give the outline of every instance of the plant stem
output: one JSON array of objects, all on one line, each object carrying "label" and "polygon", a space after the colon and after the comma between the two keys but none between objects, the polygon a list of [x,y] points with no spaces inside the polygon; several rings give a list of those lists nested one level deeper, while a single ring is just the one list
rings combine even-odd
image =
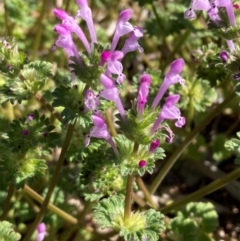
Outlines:
[{"label": "plant stem", "polygon": [[[51,203],[48,203],[48,204],[47,208],[56,214],[61,217],[65,220],[73,224],[77,224],[78,222],[78,220],[74,217],[65,212],[57,207]],[[42,204],[44,201],[43,197],[41,196],[27,185],[25,185],[23,190],[24,190],[25,194],[26,193],[33,198],[33,199]]]},{"label": "plant stem", "polygon": [[41,207],[40,211],[35,219],[28,232],[24,238],[23,241],[29,241],[37,226],[41,221],[47,208],[52,194],[55,186],[56,186],[58,179],[59,178],[61,169],[64,162],[64,158],[69,146],[73,132],[76,121],[75,120],[74,124],[69,124],[65,139],[63,145],[60,156],[55,169],[52,179],[50,183],[49,188],[43,203]]},{"label": "plant stem", "polygon": [[229,183],[229,182],[234,180],[240,177],[240,168],[238,168],[233,171],[229,173],[223,177],[218,179],[214,181],[208,185],[193,193],[189,195],[185,198],[183,198],[178,201],[171,203],[173,204],[167,205],[167,206],[160,209],[161,212],[165,214],[174,209],[175,210],[179,208],[187,203],[197,200],[202,197],[219,189]]},{"label": "plant stem", "polygon": [[40,45],[41,43],[44,26],[43,25],[44,16],[47,11],[47,8],[48,0],[43,0],[42,7],[39,18],[38,19],[36,22],[36,26],[37,30],[35,34],[35,41],[34,41],[32,57],[34,60],[37,56],[37,53]]},{"label": "plant stem", "polygon": [[52,115],[56,117],[60,122],[62,122],[62,118],[60,114],[48,103],[46,99],[42,97],[42,96],[39,92],[35,94],[35,98],[45,107],[50,111]]},{"label": "plant stem", "polygon": [[14,193],[15,187],[13,183],[12,182],[9,186],[7,197],[5,201],[3,209],[3,213],[2,213],[0,221],[1,220],[5,220],[7,216],[10,206],[11,202],[11,199]]},{"label": "plant stem", "polygon": [[13,35],[10,33],[12,33],[11,28],[11,24],[7,10],[6,4],[6,0],[3,0],[4,6],[4,16],[6,31],[6,35],[4,36],[9,36]]},{"label": "plant stem", "polygon": [[235,92],[232,92],[225,100],[209,113],[209,115],[192,131],[182,143],[174,152],[163,167],[155,178],[150,187],[149,190],[150,193],[154,193],[166,175],[173,165],[195,137],[199,132],[203,130],[206,125],[215,117],[218,115],[227,104],[236,97],[236,96]]},{"label": "plant stem", "polygon": [[145,185],[141,177],[137,176],[139,177],[136,177],[136,182],[139,188],[140,189],[141,189],[144,194],[144,195],[146,199],[149,203],[154,209],[157,209],[157,205],[153,200],[151,195]]},{"label": "plant stem", "polygon": [[129,175],[128,177],[126,190],[125,201],[124,216],[124,220],[128,219],[130,217],[131,213],[132,200],[133,190],[134,177],[133,175]]}]

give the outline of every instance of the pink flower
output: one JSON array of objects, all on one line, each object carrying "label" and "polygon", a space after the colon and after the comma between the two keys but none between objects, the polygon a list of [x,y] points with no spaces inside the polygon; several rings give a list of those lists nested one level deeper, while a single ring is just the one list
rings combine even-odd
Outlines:
[{"label": "pink flower", "polygon": [[103,86],[104,86],[104,90],[101,91],[99,95],[105,99],[112,101],[115,103],[118,110],[123,120],[126,121],[125,111],[122,104],[119,94],[118,90],[115,86],[113,80],[104,74],[102,74],[100,78],[100,80]]},{"label": "pink flower", "polygon": [[46,225],[43,223],[41,223],[37,226],[37,230],[38,232],[36,241],[43,241],[45,236],[47,235],[46,229]]},{"label": "pink flower", "polygon": [[137,104],[138,115],[141,116],[144,110],[145,105],[147,102],[147,98],[149,93],[149,89],[151,82],[151,76],[147,74],[145,74],[140,77],[140,85],[138,93]]},{"label": "pink flower", "polygon": [[149,152],[153,153],[160,145],[160,140],[157,139],[153,141],[150,145]]},{"label": "pink flower", "polygon": [[121,37],[126,34],[131,32],[133,30],[133,26],[128,22],[132,15],[132,9],[125,9],[127,10],[123,10],[119,15],[119,18],[117,22],[115,31],[112,42],[111,47],[111,51],[112,53],[115,49],[120,38]]},{"label": "pink flower", "polygon": [[122,72],[123,72],[123,68],[122,64],[119,60],[123,58],[124,55],[123,52],[119,51],[115,51],[111,53],[112,52],[105,51],[102,53],[102,57],[105,57],[105,60],[101,59],[102,60],[107,62],[107,68],[105,73],[109,78],[113,74],[118,76],[116,80],[117,83],[120,84],[124,81],[126,77],[125,76]]},{"label": "pink flower", "polygon": [[152,104],[152,107],[155,108],[158,104],[162,98],[164,94],[170,86],[177,83],[178,82],[182,85],[184,85],[185,81],[179,74],[181,73],[184,67],[185,62],[184,61],[182,58],[179,58],[172,62],[170,66],[170,69],[166,75],[160,88]]},{"label": "pink flower", "polygon": [[96,113],[92,115],[92,120],[94,125],[91,129],[85,140],[85,146],[88,146],[90,142],[90,138],[93,137],[97,138],[104,139],[110,144],[116,156],[119,156],[119,153],[115,145],[109,132],[108,133],[108,129],[104,119],[100,113]]},{"label": "pink flower", "polygon": [[140,162],[139,160],[139,168],[144,168],[146,166],[147,162],[145,160],[141,160]]},{"label": "pink flower", "polygon": [[92,52],[88,41],[85,35],[82,30],[76,22],[74,18],[68,15],[64,10],[60,9],[53,9],[53,13],[54,13],[56,17],[62,20],[62,26],[63,26],[68,30],[71,32],[74,32],[79,38],[82,42],[88,53]]},{"label": "pink flower", "polygon": [[129,38],[127,39],[126,40],[124,45],[122,49],[122,51],[124,54],[124,55],[129,52],[134,52],[132,51],[138,50],[142,53],[143,52],[143,48],[139,45],[138,40],[140,38],[143,36],[143,29],[138,27],[134,27],[133,31],[130,34]]},{"label": "pink flower", "polygon": [[100,104],[98,96],[95,95],[93,91],[89,90],[86,90],[84,94],[84,101],[85,107],[84,111],[86,112],[90,110],[94,111],[95,110],[96,110],[98,105]]},{"label": "pink flower", "polygon": [[52,49],[55,50],[56,46],[62,47],[66,52],[69,58],[73,56],[75,56],[80,65],[81,61],[81,60],[77,49],[72,39],[70,31],[64,26],[61,24],[57,24],[59,25],[55,25],[54,31],[58,33],[59,35],[59,36],[55,42]]},{"label": "pink flower", "polygon": [[172,120],[176,119],[175,126],[180,128],[185,125],[185,118],[181,116],[181,114],[180,110],[174,105],[179,101],[180,97],[180,96],[176,94],[167,97],[165,103],[162,108],[160,113],[152,128],[150,132],[152,134],[156,131],[161,123],[166,119]]},{"label": "pink flower", "polygon": [[86,0],[76,0],[77,4],[79,5],[80,9],[79,9],[76,17],[80,17],[86,21],[87,25],[90,35],[92,42],[93,43],[97,43],[97,39],[95,30],[92,17],[92,12],[88,5],[88,1]]}]

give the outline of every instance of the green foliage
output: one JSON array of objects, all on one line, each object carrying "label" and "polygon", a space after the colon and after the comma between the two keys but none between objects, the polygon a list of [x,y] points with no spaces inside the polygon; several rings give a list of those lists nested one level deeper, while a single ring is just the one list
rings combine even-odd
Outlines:
[{"label": "green foliage", "polygon": [[129,218],[124,218],[124,199],[120,196],[113,196],[107,199],[104,199],[97,204],[94,208],[94,216],[98,224],[103,228],[112,228],[119,232],[120,236],[123,236],[126,241],[134,240],[139,241],[143,238],[147,238],[152,241],[157,241],[159,237],[159,233],[160,233],[165,229],[165,225],[163,219],[163,215],[160,213],[152,209],[148,210],[146,213],[132,212]]},{"label": "green foliage", "polygon": [[21,103],[22,100],[26,100],[31,99],[33,95],[39,91],[45,86],[46,81],[50,76],[51,78],[51,71],[52,65],[49,63],[44,61],[40,62],[41,61],[37,61],[24,65],[22,70],[20,71],[19,76],[14,78],[10,77],[6,78],[6,80],[5,84],[1,87],[0,92],[0,103],[2,104],[10,100],[12,104],[16,102]]},{"label": "green foliage", "polygon": [[174,2],[167,2],[165,11],[159,6],[156,3],[156,10],[157,18],[156,16],[153,18],[146,21],[145,27],[147,31],[147,33],[151,36],[155,36],[159,38],[159,36],[164,37],[166,37],[180,32],[187,27],[188,28],[194,29],[189,22],[189,20],[184,19],[184,17],[183,13],[185,9],[185,7],[181,4]]},{"label": "green foliage", "polygon": [[207,107],[211,106],[217,97],[217,94],[215,88],[211,88],[209,81],[200,79],[193,79],[186,78],[185,86],[173,85],[171,89],[172,94],[173,93],[177,93],[181,95],[181,102],[179,103],[179,107],[186,110],[190,108],[193,106],[195,110],[199,112],[203,112],[205,111]]},{"label": "green foliage", "polygon": [[221,81],[225,79],[227,74],[219,54],[221,51],[218,47],[217,45],[212,42],[206,46],[206,45],[203,46],[197,50],[192,54],[195,60],[199,65],[197,69],[197,73],[198,79],[208,80],[211,86],[211,87],[215,87],[217,83],[218,80]]},{"label": "green foliage", "polygon": [[[118,149],[120,154],[119,157],[119,161],[120,165],[119,167],[121,171],[121,175],[125,176],[133,174],[135,175],[137,174],[141,176],[144,175],[145,172],[152,173],[155,166],[155,161],[161,159],[165,158],[164,150],[160,147],[157,148],[154,153],[149,152],[149,145],[139,145],[138,149],[136,152],[134,149],[134,142],[130,141],[126,137],[122,135],[117,135],[119,136],[115,139],[116,141],[116,145]],[[139,163],[142,159],[146,161],[146,166],[142,168],[139,167]]]},{"label": "green foliage", "polygon": [[[55,97],[52,104],[55,107],[60,107],[58,106],[64,107],[63,111],[61,113],[64,123],[68,123],[73,122],[74,119],[78,117],[85,118],[87,118],[86,116],[87,116],[84,112],[84,91],[86,86],[87,85],[82,82],[78,80],[75,83],[69,78],[65,79],[64,79],[62,84],[61,84],[54,90],[53,95]],[[82,121],[83,125],[85,122],[83,119]],[[89,122],[89,118],[88,117],[88,122]]]},{"label": "green foliage", "polygon": [[6,221],[2,221],[1,223],[0,221],[0,240],[3,241],[19,241],[21,237],[21,235],[19,233],[15,232],[13,228],[12,229],[12,224]]},{"label": "green foliage", "polygon": [[4,134],[0,144],[2,147],[2,151],[0,157],[0,171],[5,177],[5,182],[12,182],[16,183],[19,187],[23,185],[27,179],[31,179],[36,176],[43,176],[44,172],[47,167],[43,158],[47,155],[51,153],[52,148],[55,148],[59,143],[60,139],[60,135],[53,131],[55,127],[49,123],[49,119],[44,116],[45,115],[39,116],[38,111],[34,111],[33,115],[29,115],[27,119],[26,118],[22,118],[18,120],[14,120],[10,125],[8,132]]},{"label": "green foliage", "polygon": [[150,135],[150,131],[153,125],[159,114],[159,109],[154,109],[146,107],[145,108],[141,118],[138,117],[138,113],[135,106],[132,106],[134,107],[129,110],[128,110],[126,114],[127,118],[128,121],[126,123],[122,121],[118,121],[117,123],[120,127],[120,131],[130,140],[139,144],[141,144],[145,145],[150,144],[153,140],[162,138],[161,137],[161,133],[157,132],[152,135]]},{"label": "green foliage", "polygon": [[240,132],[236,132],[237,138],[233,138],[227,141],[226,141],[224,146],[228,151],[233,152],[234,155],[236,155],[235,161],[234,159],[235,164],[240,165]]},{"label": "green foliage", "polygon": [[206,234],[213,232],[218,226],[218,217],[217,213],[214,208],[213,204],[209,203],[204,203],[198,202],[200,203],[189,203],[183,211],[178,211],[177,216],[173,219],[171,221],[168,227],[170,231],[167,235],[174,241],[184,241],[188,240],[195,241],[214,241]]},{"label": "green foliage", "polygon": [[100,59],[100,54],[107,48],[99,44],[95,45],[94,52],[90,55],[86,55],[82,53],[81,55],[83,63],[82,65],[79,65],[76,60],[77,59],[72,59],[75,61],[68,66],[74,69],[71,71],[73,71],[75,75],[79,78],[79,80],[88,85],[91,89],[95,90],[99,90],[95,88],[99,87],[100,81],[99,83],[100,75],[105,72],[105,67],[99,65]]},{"label": "green foliage", "polygon": [[21,52],[18,51],[18,47],[16,43],[14,38],[8,37],[4,38],[2,38],[0,42],[0,72],[9,77],[14,78],[18,76],[20,71],[27,60],[27,57],[25,53]]}]

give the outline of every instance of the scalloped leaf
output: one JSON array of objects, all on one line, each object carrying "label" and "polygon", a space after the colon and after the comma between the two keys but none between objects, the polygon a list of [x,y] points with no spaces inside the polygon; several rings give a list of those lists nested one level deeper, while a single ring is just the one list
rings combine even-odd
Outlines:
[{"label": "scalloped leaf", "polygon": [[119,232],[120,236],[123,236],[126,241],[136,240],[137,241],[141,241],[144,237],[152,241],[157,241],[161,232],[165,229],[165,224],[163,220],[164,216],[159,212],[154,211],[156,210],[150,209],[146,213],[132,212],[130,216],[126,219],[124,219],[124,202],[123,197],[117,196],[113,196],[103,200],[98,203],[94,209],[94,217],[99,225],[103,228],[112,228]]},{"label": "scalloped leaf", "polygon": [[2,223],[0,220],[0,240],[3,241],[19,241],[21,237],[21,235],[19,233],[15,232],[12,226],[13,226],[12,224],[6,221],[2,221]]}]

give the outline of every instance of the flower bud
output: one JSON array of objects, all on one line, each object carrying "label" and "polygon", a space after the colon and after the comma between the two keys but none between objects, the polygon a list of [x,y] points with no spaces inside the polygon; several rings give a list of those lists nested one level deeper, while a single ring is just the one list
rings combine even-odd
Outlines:
[{"label": "flower bud", "polygon": [[141,160],[140,162],[139,160],[139,168],[144,168],[146,165],[146,161],[145,160]]},{"label": "flower bud", "polygon": [[224,50],[220,52],[219,55],[223,63],[226,63],[229,58],[229,56],[227,52],[227,51]]},{"label": "flower bud", "polygon": [[149,151],[153,153],[160,145],[160,140],[157,139],[153,141],[150,145]]}]

